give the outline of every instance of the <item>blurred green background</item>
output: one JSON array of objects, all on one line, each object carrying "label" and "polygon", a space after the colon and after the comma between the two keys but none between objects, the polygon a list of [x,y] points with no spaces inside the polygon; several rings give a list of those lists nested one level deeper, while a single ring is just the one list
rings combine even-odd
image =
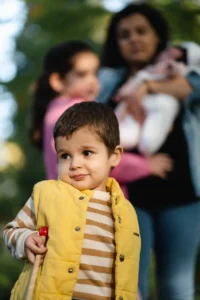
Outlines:
[{"label": "blurred green background", "polygon": [[[101,46],[104,40],[106,30],[109,18],[112,12],[106,10],[102,0],[51,0],[27,1],[19,0],[22,9],[16,18],[21,18],[21,25],[15,37],[15,45],[12,59],[17,68],[13,78],[9,79],[4,77],[0,82],[0,115],[7,110],[12,118],[12,129],[9,135],[5,120],[0,118],[0,131],[4,133],[4,137],[0,137],[0,227],[3,229],[4,224],[12,219],[29,197],[34,183],[45,178],[42,158],[42,154],[31,146],[28,136],[29,122],[29,115],[31,100],[31,92],[35,80],[40,72],[42,58],[46,51],[53,45],[68,39],[81,39],[90,43],[99,54],[101,53]],[[147,2],[152,4],[161,9],[168,20],[171,30],[171,41],[176,42],[193,40],[200,44],[200,2],[196,0],[153,0]],[[10,256],[1,237],[0,242],[0,300],[5,300],[9,299],[10,291],[24,263],[17,261]],[[152,259],[150,280],[151,292],[151,300],[156,299],[155,293],[156,285],[153,273],[154,268],[153,257]],[[196,283],[196,300],[200,294],[200,262],[197,262]],[[3,25],[13,20],[4,18],[2,12],[0,15],[0,31]],[[108,0],[110,6],[114,5],[115,0]],[[6,99],[12,99],[9,105],[6,105]],[[0,0],[0,11],[2,3],[9,0]],[[124,4],[132,1],[120,1]],[[3,71],[2,67],[1,72],[3,77]]]}]

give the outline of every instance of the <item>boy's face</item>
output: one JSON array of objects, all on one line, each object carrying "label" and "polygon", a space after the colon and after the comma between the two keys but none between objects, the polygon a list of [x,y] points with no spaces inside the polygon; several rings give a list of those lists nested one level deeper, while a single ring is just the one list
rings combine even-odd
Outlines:
[{"label": "boy's face", "polygon": [[113,153],[109,155],[107,148],[95,131],[95,130],[88,127],[83,127],[74,132],[72,136],[67,139],[64,137],[58,137],[56,140],[56,148],[58,159],[58,176],[61,180],[70,184],[74,187],[79,190],[97,190],[106,191],[106,181],[109,175],[111,168],[117,166],[120,160],[121,156],[122,150],[121,146],[117,146]]}]

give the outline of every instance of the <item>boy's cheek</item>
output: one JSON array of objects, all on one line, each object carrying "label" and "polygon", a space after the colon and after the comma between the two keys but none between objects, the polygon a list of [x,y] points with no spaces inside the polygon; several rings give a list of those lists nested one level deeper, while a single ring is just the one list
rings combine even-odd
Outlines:
[{"label": "boy's cheek", "polygon": [[60,179],[64,179],[68,174],[68,164],[65,162],[58,162],[58,175]]}]

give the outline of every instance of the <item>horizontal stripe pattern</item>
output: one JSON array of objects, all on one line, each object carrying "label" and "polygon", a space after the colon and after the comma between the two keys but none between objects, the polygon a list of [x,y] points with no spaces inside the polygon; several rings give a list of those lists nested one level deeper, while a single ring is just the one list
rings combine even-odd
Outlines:
[{"label": "horizontal stripe pattern", "polygon": [[[96,272],[96,278],[94,278],[98,281],[105,282],[111,282],[112,280],[112,272],[111,274],[112,269],[110,269],[109,268],[108,273],[103,272],[106,270],[101,270],[97,269]],[[87,278],[92,276],[93,274],[92,275],[93,270],[88,270],[84,269],[84,265],[82,265],[83,269],[84,270],[80,270],[79,275],[79,280],[87,279]]]},{"label": "horizontal stripe pattern", "polygon": [[86,215],[86,222],[83,245],[77,282],[74,289],[73,298],[77,299],[92,300],[98,299],[107,300],[114,299],[114,294],[115,284],[114,280],[115,260],[114,228],[110,197],[109,193],[103,192],[94,193],[94,198],[91,199],[88,205],[88,209]]},{"label": "horizontal stripe pattern", "polygon": [[26,256],[24,250],[24,242],[27,236],[36,231],[36,220],[35,215],[33,198],[31,197],[30,197],[24,206],[19,212],[14,220],[10,222],[5,226],[3,234],[4,240],[4,241],[12,256],[17,257],[15,258],[20,259]]},{"label": "horizontal stripe pattern", "polygon": [[110,297],[101,296],[97,296],[97,294],[95,294],[89,293],[91,294],[84,292],[76,292],[76,298],[73,299],[77,300],[75,299],[80,300],[86,299],[89,300],[107,300],[114,299],[114,290],[112,294]]},{"label": "horizontal stripe pattern", "polygon": [[111,265],[110,269],[109,267],[101,266],[92,265],[88,264],[83,264],[82,262],[80,270],[81,268],[81,270],[85,270],[89,271],[87,270],[93,271],[93,270],[97,273],[113,274],[114,274],[114,270]]}]

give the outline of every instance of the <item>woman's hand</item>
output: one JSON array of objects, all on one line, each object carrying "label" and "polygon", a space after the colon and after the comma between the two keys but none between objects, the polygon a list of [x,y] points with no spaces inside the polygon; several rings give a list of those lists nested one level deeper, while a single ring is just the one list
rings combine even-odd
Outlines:
[{"label": "woman's hand", "polygon": [[173,169],[173,160],[166,154],[157,154],[148,158],[150,173],[155,176],[161,177],[162,179],[166,179],[168,175],[168,173],[172,171]]},{"label": "woman's hand", "polygon": [[115,96],[114,95],[114,99],[116,102],[120,102],[122,100],[126,101],[127,99],[128,98],[132,96],[130,95],[133,95],[136,89],[136,86],[134,78],[131,77],[130,79],[125,82],[117,92]]},{"label": "woman's hand", "polygon": [[126,101],[130,100],[132,98],[136,98],[134,97],[141,98],[147,94],[148,92],[146,83],[144,82],[138,85],[133,78],[130,78],[125,84],[124,83],[120,89],[119,89],[114,97],[114,99],[116,102],[120,102],[121,100]]}]

